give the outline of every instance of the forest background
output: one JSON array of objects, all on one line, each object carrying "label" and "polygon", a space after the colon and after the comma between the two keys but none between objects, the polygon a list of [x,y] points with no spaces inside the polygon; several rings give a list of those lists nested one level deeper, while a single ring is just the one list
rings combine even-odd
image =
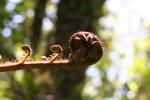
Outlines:
[{"label": "forest background", "polygon": [[68,47],[68,37],[72,34],[79,31],[88,31],[97,34],[102,40],[104,47],[104,54],[102,59],[97,63],[88,67],[84,70],[71,71],[71,72],[63,70],[49,70],[51,69],[43,70],[39,69],[27,70],[22,70],[10,72],[0,72],[0,99],[7,100],[51,100],[54,98],[58,98],[58,100],[102,100],[148,100],[150,97],[150,25],[150,13],[149,15],[150,4],[149,0],[78,0],[2,0],[0,3],[0,62],[2,63],[16,59],[21,57],[21,53],[20,46],[24,44],[28,44],[32,46],[33,50],[33,59],[35,60],[39,59],[43,55],[49,55],[48,49],[49,45],[57,43],[66,48]]}]

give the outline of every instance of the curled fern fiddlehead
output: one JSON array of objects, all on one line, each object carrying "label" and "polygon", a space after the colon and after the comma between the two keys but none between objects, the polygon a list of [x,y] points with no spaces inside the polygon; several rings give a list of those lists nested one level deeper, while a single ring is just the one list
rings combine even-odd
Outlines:
[{"label": "curled fern fiddlehead", "polygon": [[91,64],[96,62],[101,59],[102,55],[103,55],[103,51],[100,39],[95,35],[92,33],[88,32],[84,32],[80,31],[82,32],[78,32],[74,34],[70,37],[69,45],[71,50],[71,61],[78,63],[82,62],[87,63],[91,63]]},{"label": "curled fern fiddlehead", "polygon": [[62,54],[63,50],[61,46],[59,45],[52,45],[51,47],[50,45],[50,50],[54,53],[51,55],[50,62],[51,63],[57,59],[59,59],[61,54]]},{"label": "curled fern fiddlehead", "polygon": [[23,55],[23,60],[19,63],[22,64],[26,61],[27,58],[31,56],[32,52],[32,50],[30,46],[28,45],[22,45],[21,48],[25,53],[24,57]]}]

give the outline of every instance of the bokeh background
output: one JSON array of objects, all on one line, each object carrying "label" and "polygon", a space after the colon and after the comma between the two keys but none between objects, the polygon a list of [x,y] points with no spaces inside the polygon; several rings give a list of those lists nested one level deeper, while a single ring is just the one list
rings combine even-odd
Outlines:
[{"label": "bokeh background", "polygon": [[103,43],[104,53],[103,58],[99,62],[94,65],[92,65],[85,69],[71,71],[71,72],[64,70],[42,70],[38,69],[32,70],[22,70],[11,72],[0,72],[0,100],[53,100],[55,97],[58,100],[149,100],[150,96],[150,25],[150,15],[149,11],[150,7],[150,0],[1,0],[0,3],[0,62],[4,63],[8,61],[14,62],[16,59],[20,58],[22,54],[20,48],[21,44],[28,44],[32,46],[33,50],[32,60],[38,60],[43,55],[49,55],[48,48],[50,44],[60,44],[67,50],[68,44],[68,40],[71,34],[78,31],[89,31],[99,35]]}]

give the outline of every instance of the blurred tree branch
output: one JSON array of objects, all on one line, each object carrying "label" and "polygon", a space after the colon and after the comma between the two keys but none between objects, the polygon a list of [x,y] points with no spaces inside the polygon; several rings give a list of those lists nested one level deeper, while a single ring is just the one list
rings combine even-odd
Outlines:
[{"label": "blurred tree branch", "polygon": [[32,46],[35,51],[35,54],[37,50],[36,50],[38,45],[40,41],[40,38],[42,33],[40,32],[42,32],[41,29],[43,17],[45,16],[45,10],[46,4],[48,0],[38,0],[37,3],[35,10],[34,21],[33,22],[32,29],[32,33],[31,42]]}]

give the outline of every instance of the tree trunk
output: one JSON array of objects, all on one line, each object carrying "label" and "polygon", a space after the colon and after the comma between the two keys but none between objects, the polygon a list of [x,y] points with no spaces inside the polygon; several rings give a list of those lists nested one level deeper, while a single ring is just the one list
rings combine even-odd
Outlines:
[{"label": "tree trunk", "polygon": [[[64,55],[67,56],[68,56],[68,41],[70,36],[74,33],[80,31],[89,31],[95,33],[96,33],[98,27],[98,21],[101,15],[101,11],[104,1],[105,0],[60,0],[59,4],[58,5],[57,19],[56,24],[56,30],[55,35],[56,43],[60,45],[65,49],[64,51]],[[56,100],[79,100],[83,99],[81,97],[82,87],[81,83],[84,82],[86,68],[83,68],[79,69],[75,69],[71,71],[66,71],[68,70],[63,71],[57,70],[53,71],[53,77],[56,87],[56,95],[55,93]]]},{"label": "tree trunk", "polygon": [[37,50],[37,46],[39,45],[40,39],[42,32],[41,28],[42,24],[43,17],[45,16],[45,10],[46,4],[48,0],[38,0],[37,3],[37,5],[35,9],[35,14],[32,26],[31,41],[32,47],[35,51],[36,54]]}]

